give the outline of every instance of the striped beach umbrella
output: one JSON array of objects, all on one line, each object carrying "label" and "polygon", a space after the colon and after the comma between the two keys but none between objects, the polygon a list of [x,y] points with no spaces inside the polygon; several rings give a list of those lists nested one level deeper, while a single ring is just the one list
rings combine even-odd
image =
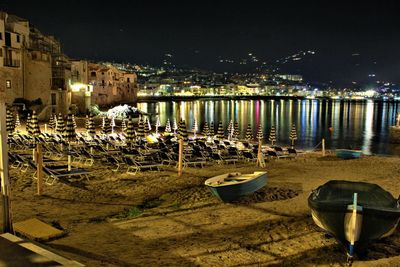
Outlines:
[{"label": "striped beach umbrella", "polygon": [[126,133],[127,131],[127,126],[125,120],[126,119],[123,119],[121,125],[121,129],[123,133]]},{"label": "striped beach umbrella", "polygon": [[297,140],[297,133],[295,124],[292,124],[292,127],[290,133],[289,138],[291,141],[291,146],[294,147],[295,140]]},{"label": "striped beach umbrella", "polygon": [[174,134],[176,134],[178,129],[178,127],[177,123],[176,118],[174,118],[173,123],[173,128]]},{"label": "striped beach umbrella", "polygon": [[168,118],[166,124],[165,129],[165,133],[171,133],[171,128],[170,121]]},{"label": "striped beach umbrella", "polygon": [[139,116],[138,125],[137,133],[136,134],[137,138],[144,138],[145,136],[145,126],[144,121],[141,116]]},{"label": "striped beach umbrella", "polygon": [[30,135],[32,135],[31,122],[31,117],[30,113],[27,114],[26,127],[26,132]]},{"label": "striped beach umbrella", "polygon": [[143,124],[145,136],[149,135],[151,130],[151,126],[149,118],[146,118],[143,122]]},{"label": "striped beach umbrella", "polygon": [[112,135],[114,132],[114,128],[116,125],[115,121],[115,117],[113,117],[115,116],[111,117],[111,123],[110,121],[111,130]]},{"label": "striped beach umbrella", "polygon": [[77,126],[74,114],[72,114],[72,118],[73,126],[76,131],[77,127]]},{"label": "striped beach umbrella", "polygon": [[128,119],[126,133],[126,142],[129,144],[133,142],[135,138],[135,134],[134,127],[133,118],[130,116]]},{"label": "striped beach umbrella", "polygon": [[211,121],[210,126],[210,136],[213,137],[214,137],[215,133],[215,129],[213,121]]},{"label": "striped beach umbrella", "polygon": [[61,113],[60,112],[57,118],[56,131],[59,134],[63,135],[65,130],[65,125],[63,117]]},{"label": "striped beach umbrella", "polygon": [[74,125],[73,120],[73,115],[71,111],[72,110],[69,110],[67,116],[66,125],[65,130],[63,135],[64,139],[68,141],[68,142],[72,142],[76,140],[76,134]]},{"label": "striped beach umbrella", "polygon": [[179,139],[183,139],[183,141],[187,141],[188,139],[188,135],[186,127],[186,125],[185,121],[181,119],[179,123],[178,133],[178,137]]},{"label": "striped beach umbrella", "polygon": [[31,130],[31,135],[34,136],[39,136],[41,132],[40,133],[40,129],[37,116],[35,110],[34,112],[33,110],[30,124]]},{"label": "striped beach umbrella", "polygon": [[224,137],[224,130],[223,125],[221,120],[218,125],[217,134],[216,138],[219,139],[223,139]]},{"label": "striped beach umbrella", "polygon": [[159,116],[157,114],[156,124],[155,125],[156,135],[158,135],[158,129],[161,125]]},{"label": "striped beach umbrella", "polygon": [[206,121],[203,126],[203,128],[202,132],[203,136],[208,137],[210,136],[210,131],[207,121]]},{"label": "striped beach umbrella", "polygon": [[234,127],[233,120],[230,120],[230,121],[227,128],[228,136],[228,137],[231,141],[233,138],[234,131]]},{"label": "striped beach umbrella", "polygon": [[260,124],[258,128],[257,137],[257,138],[260,142],[263,138],[263,132],[261,124]]},{"label": "striped beach umbrella", "polygon": [[196,118],[194,118],[193,129],[192,127],[194,140],[195,138],[196,140],[196,135],[198,131],[198,124]]},{"label": "striped beach umbrella", "polygon": [[14,118],[12,113],[8,108],[6,111],[6,130],[8,133],[8,138],[12,138],[13,133],[15,129],[15,125]]},{"label": "striped beach umbrella", "polygon": [[233,139],[238,139],[240,134],[239,127],[239,125],[237,121],[235,121],[233,128],[234,128],[233,135]]},{"label": "striped beach umbrella", "polygon": [[95,129],[95,125],[94,121],[93,116],[91,113],[88,118],[87,125],[87,133],[88,135],[93,137],[96,134]]},{"label": "striped beach umbrella", "polygon": [[108,118],[109,117],[103,117],[102,132],[105,135],[109,135],[111,132],[112,131],[110,121]]},{"label": "striped beach umbrella", "polygon": [[15,125],[15,129],[16,129],[21,126],[21,124],[19,114],[17,110],[16,114]]},{"label": "striped beach umbrella", "polygon": [[55,127],[55,122],[53,113],[52,115],[51,113],[48,124],[50,129],[53,131],[54,131]]},{"label": "striped beach umbrella", "polygon": [[272,147],[275,144],[276,140],[276,131],[274,126],[272,126],[270,131],[269,138],[269,142],[270,140]]},{"label": "striped beach umbrella", "polygon": [[87,114],[85,117],[85,129],[88,130],[89,126],[89,117]]},{"label": "striped beach umbrella", "polygon": [[249,141],[253,139],[253,135],[252,128],[250,124],[249,123],[246,130],[245,139]]}]

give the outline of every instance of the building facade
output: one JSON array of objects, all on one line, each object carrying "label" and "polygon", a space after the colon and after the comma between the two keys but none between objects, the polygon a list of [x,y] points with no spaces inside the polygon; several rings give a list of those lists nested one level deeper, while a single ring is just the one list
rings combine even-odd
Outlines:
[{"label": "building facade", "polygon": [[71,96],[69,92],[68,81],[70,74],[70,65],[67,58],[61,51],[61,45],[54,37],[44,35],[37,29],[31,26],[27,20],[18,17],[4,12],[0,12],[0,89],[5,92],[5,97],[7,105],[22,105],[24,108],[35,109],[39,115],[39,118],[47,118],[51,112],[57,112],[65,113],[71,103]]}]

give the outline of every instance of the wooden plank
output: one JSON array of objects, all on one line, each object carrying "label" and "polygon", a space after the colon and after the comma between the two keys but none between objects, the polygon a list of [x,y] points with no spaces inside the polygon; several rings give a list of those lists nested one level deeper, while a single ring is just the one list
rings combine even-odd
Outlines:
[{"label": "wooden plank", "polygon": [[47,240],[58,237],[64,235],[64,232],[49,225],[35,218],[34,218],[23,221],[14,223],[13,225],[14,229],[14,231],[28,238],[35,240]]}]

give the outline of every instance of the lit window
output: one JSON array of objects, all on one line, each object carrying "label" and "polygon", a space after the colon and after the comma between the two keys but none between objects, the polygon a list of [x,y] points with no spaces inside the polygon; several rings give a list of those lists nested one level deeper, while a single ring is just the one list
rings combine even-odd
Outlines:
[{"label": "lit window", "polygon": [[6,88],[9,88],[7,89],[11,88],[11,80],[6,80]]}]

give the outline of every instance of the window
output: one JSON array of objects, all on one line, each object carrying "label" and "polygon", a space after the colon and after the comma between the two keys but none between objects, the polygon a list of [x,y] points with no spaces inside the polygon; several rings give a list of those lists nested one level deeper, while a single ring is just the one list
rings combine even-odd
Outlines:
[{"label": "window", "polygon": [[9,89],[11,88],[11,80],[6,80],[6,88]]},{"label": "window", "polygon": [[2,32],[0,32],[0,40],[2,40]]},{"label": "window", "polygon": [[20,43],[20,35],[16,35],[16,39],[17,43]]},{"label": "window", "polygon": [[127,81],[129,84],[130,82],[130,78],[128,76]]},{"label": "window", "polygon": [[1,47],[0,48],[0,57],[4,56],[2,55],[2,51],[3,51]]}]

